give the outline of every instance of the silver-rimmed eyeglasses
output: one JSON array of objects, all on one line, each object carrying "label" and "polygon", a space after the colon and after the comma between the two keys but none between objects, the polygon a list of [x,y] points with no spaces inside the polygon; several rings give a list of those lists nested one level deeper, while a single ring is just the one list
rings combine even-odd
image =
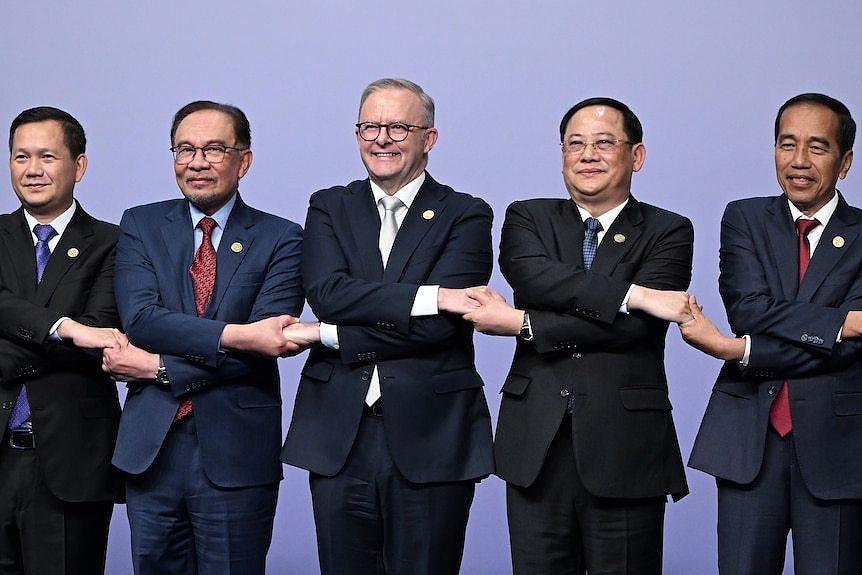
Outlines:
[{"label": "silver-rimmed eyeglasses", "polygon": [[607,138],[590,141],[572,140],[568,142],[561,143],[562,152],[566,154],[577,155],[582,154],[588,146],[592,145],[597,152],[604,153],[610,153],[616,151],[621,144],[625,144],[632,145],[632,142],[621,139],[614,139]]},{"label": "silver-rimmed eyeglasses", "polygon": [[426,126],[412,125],[400,122],[395,122],[387,124],[382,124],[370,122],[360,122],[355,125],[357,132],[362,139],[369,142],[377,139],[380,133],[381,129],[385,129],[390,139],[396,142],[400,142],[406,139],[409,135],[411,130],[416,129],[429,129],[431,126]]},{"label": "silver-rimmed eyeglasses", "polygon": [[169,148],[173,154],[175,163],[179,165],[185,165],[191,163],[194,159],[198,149],[202,152],[204,160],[212,164],[217,164],[223,161],[226,153],[230,150],[240,151],[241,152],[247,149],[217,144],[210,144],[205,146],[199,147],[188,145],[180,145]]}]

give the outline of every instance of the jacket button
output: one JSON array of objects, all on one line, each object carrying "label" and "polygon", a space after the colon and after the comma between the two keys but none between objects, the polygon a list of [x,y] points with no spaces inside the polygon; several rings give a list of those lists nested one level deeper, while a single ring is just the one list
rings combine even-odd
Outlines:
[{"label": "jacket button", "polygon": [[363,371],[361,375],[362,382],[363,381],[369,381],[370,379],[370,373],[367,371]]},{"label": "jacket button", "polygon": [[567,397],[569,396],[571,392],[567,389],[561,389],[560,392],[560,396],[563,397]]},{"label": "jacket button", "polygon": [[773,385],[772,385],[768,387],[767,393],[770,395],[774,395],[777,391],[777,386]]},{"label": "jacket button", "polygon": [[13,405],[13,402],[11,401],[6,401],[2,403],[2,409],[7,410],[11,409]]},{"label": "jacket button", "polygon": [[582,357],[582,353],[580,352],[576,352],[572,354],[572,358],[575,359],[579,359]]}]

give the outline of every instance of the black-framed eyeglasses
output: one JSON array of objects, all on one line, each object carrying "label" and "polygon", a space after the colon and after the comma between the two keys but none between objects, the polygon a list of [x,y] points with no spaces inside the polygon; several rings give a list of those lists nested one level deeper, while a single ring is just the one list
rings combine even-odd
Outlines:
[{"label": "black-framed eyeglasses", "polygon": [[396,122],[388,124],[381,124],[370,122],[361,122],[354,125],[356,126],[359,137],[366,141],[373,141],[377,139],[380,133],[381,129],[386,129],[389,138],[396,142],[400,142],[406,139],[409,135],[411,130],[416,129],[429,129],[431,126],[426,126],[412,125],[400,122]]},{"label": "black-framed eyeglasses", "polygon": [[191,163],[194,159],[198,149],[202,152],[204,159],[211,164],[217,164],[223,161],[226,153],[230,150],[240,151],[244,151],[248,148],[242,148],[227,146],[219,144],[210,144],[205,146],[199,147],[188,145],[180,145],[169,148],[173,154],[175,163],[179,165],[185,165]]},{"label": "black-framed eyeglasses", "polygon": [[608,153],[616,151],[620,144],[627,144],[632,145],[632,142],[621,139],[612,139],[606,138],[593,141],[574,140],[567,142],[561,143],[562,151],[567,154],[578,155],[582,154],[588,146],[592,145],[597,152],[604,153]]}]

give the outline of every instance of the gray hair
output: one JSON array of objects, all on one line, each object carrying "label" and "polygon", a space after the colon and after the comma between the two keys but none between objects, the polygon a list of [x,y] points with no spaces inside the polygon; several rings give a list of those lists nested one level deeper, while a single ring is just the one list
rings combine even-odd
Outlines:
[{"label": "gray hair", "polygon": [[380,91],[390,89],[402,89],[410,91],[418,97],[422,104],[424,112],[423,122],[429,127],[434,126],[435,105],[433,99],[417,84],[409,80],[397,78],[383,78],[370,83],[364,90],[361,96],[360,103],[360,111],[366,100],[371,94]]}]

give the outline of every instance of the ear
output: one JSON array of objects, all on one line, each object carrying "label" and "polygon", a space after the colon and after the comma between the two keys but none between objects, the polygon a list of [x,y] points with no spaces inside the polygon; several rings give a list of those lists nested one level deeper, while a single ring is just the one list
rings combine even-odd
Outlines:
[{"label": "ear", "polygon": [[241,162],[239,169],[238,179],[242,179],[251,167],[253,156],[251,149],[247,149],[242,152]]},{"label": "ear", "polygon": [[632,146],[633,162],[632,172],[638,172],[644,164],[646,156],[646,149],[643,143],[637,143]]},{"label": "ear", "polygon": [[436,143],[438,136],[438,132],[434,126],[425,130],[425,136],[423,150],[424,154],[428,154],[433,147]]},{"label": "ear", "polygon": [[75,160],[76,169],[75,180],[76,183],[80,182],[83,177],[87,167],[88,163],[87,158],[85,154],[80,154]]},{"label": "ear", "polygon": [[845,154],[841,162],[841,167],[839,173],[839,178],[843,180],[846,176],[851,166],[853,157],[853,151],[849,149]]}]

